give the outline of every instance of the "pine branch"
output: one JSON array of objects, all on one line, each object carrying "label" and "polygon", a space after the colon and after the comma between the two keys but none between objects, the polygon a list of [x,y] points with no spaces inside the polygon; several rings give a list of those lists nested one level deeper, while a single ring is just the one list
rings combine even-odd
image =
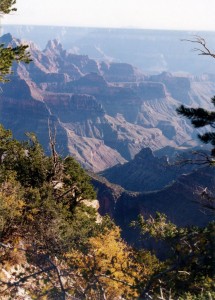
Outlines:
[{"label": "pine branch", "polygon": [[186,117],[191,120],[191,122],[194,126],[196,128],[203,127],[209,125],[214,128],[215,124],[215,112],[211,112],[206,110],[202,108],[188,108],[183,105],[180,106],[180,107],[176,109],[177,113]]},{"label": "pine branch", "polygon": [[198,134],[198,138],[204,143],[207,144],[209,143],[215,146],[215,133],[211,132],[208,132],[202,135]]}]

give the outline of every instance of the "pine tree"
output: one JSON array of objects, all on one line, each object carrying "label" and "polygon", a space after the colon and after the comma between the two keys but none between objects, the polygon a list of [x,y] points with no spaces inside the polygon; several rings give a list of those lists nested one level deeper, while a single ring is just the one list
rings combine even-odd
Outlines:
[{"label": "pine tree", "polygon": [[[180,105],[176,110],[178,114],[182,115],[191,120],[192,125],[196,128],[202,128],[200,127],[210,126],[211,128],[215,128],[215,111],[209,111],[203,108],[190,108],[183,106],[185,105]],[[198,45],[199,47],[193,49],[193,50],[198,52],[199,55],[208,56],[215,58],[215,54],[209,49],[206,43],[205,39],[197,35],[193,37],[195,38],[193,39],[189,40],[181,40],[183,41],[187,41]],[[215,155],[215,132],[211,131],[210,131],[203,134],[198,134],[199,139],[204,143],[209,144],[211,144],[213,147],[211,151],[212,159]],[[215,96],[211,98],[212,105],[215,106]],[[208,159],[206,160],[210,163],[215,162],[212,160]]]},{"label": "pine tree", "polygon": [[16,4],[16,0],[1,0],[0,5],[0,14],[8,14],[12,11],[16,11],[16,8],[12,7]]},{"label": "pine tree", "polygon": [[[210,126],[211,128],[215,128],[215,111],[209,111],[203,108],[190,108],[186,107],[182,105],[176,110],[178,114],[182,115],[191,120],[192,125],[196,128],[202,128],[200,127]],[[199,139],[204,143],[209,144],[211,144],[213,147],[211,151],[211,155],[215,157],[215,132],[211,131],[210,131],[203,134],[198,134]],[[211,100],[212,103],[215,107],[215,95]]]},{"label": "pine tree", "polygon": [[[11,45],[5,46],[4,44],[0,44],[0,82],[4,82],[8,81],[7,74],[8,76],[11,72],[11,68],[14,62],[23,62],[28,63],[31,61],[30,56],[30,54],[25,50],[29,47],[26,45],[20,44],[14,47],[15,46],[9,46]],[[0,3],[0,16],[6,14],[8,14],[13,11],[16,11],[16,8],[14,8],[15,3],[16,5],[16,0],[1,0]]]}]

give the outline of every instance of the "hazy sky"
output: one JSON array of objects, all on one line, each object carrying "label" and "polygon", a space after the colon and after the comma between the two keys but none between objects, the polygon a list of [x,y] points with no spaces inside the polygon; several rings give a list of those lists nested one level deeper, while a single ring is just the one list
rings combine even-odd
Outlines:
[{"label": "hazy sky", "polygon": [[17,0],[17,6],[18,11],[8,16],[4,16],[3,22],[13,24],[63,25],[74,26],[109,27],[116,27],[164,29],[180,29],[203,30],[215,30],[215,23],[214,19],[215,11],[215,0],[125,0],[38,0]]}]

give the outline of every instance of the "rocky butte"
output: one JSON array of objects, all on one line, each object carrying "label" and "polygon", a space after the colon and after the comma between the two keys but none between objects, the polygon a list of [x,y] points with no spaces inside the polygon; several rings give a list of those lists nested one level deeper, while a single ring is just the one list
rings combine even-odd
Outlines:
[{"label": "rocky butte", "polygon": [[[39,50],[35,44],[30,43],[30,50],[33,62],[28,65],[21,64],[13,66],[13,73],[10,84],[1,85],[2,92],[0,102],[1,113],[0,121],[4,126],[12,129],[16,137],[23,138],[26,131],[34,131],[46,150],[49,151],[48,126],[48,119],[51,119],[57,129],[57,142],[61,155],[72,154],[86,169],[94,171],[101,171],[117,164],[121,164],[133,158],[142,148],[149,147],[153,150],[157,150],[169,145],[173,147],[191,147],[196,144],[191,137],[193,130],[187,122],[176,114],[175,110],[180,102],[190,104],[201,102],[200,90],[207,97],[209,84],[206,80],[196,80],[191,76],[180,77],[167,73],[151,76],[147,76],[130,64],[105,61],[98,61],[91,59],[86,55],[77,55],[65,50],[57,40],[48,42],[44,50]],[[8,45],[20,42],[8,34],[1,37],[1,42]]]}]

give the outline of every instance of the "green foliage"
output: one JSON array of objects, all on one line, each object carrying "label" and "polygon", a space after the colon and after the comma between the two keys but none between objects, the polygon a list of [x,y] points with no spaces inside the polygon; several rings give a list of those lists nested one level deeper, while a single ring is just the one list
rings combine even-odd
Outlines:
[{"label": "green foliage", "polygon": [[[25,50],[29,47],[26,45],[18,45],[14,47],[8,45],[6,48],[4,44],[0,44],[0,82],[7,82],[8,80],[7,75],[11,74],[11,68],[14,62],[18,62],[16,63],[23,62],[28,63],[31,61],[30,56],[30,54]],[[17,11],[15,10],[17,9],[12,6],[16,4],[16,0],[1,0],[0,3],[0,14],[8,14],[13,11]]]},{"label": "green foliage", "polygon": [[12,7],[16,4],[16,0],[1,0],[0,5],[0,14],[8,14],[13,11],[16,11],[16,8]]},{"label": "green foliage", "polygon": [[4,130],[3,126],[0,123],[0,162],[1,164],[5,153],[10,147],[8,147],[12,137],[12,135],[11,131],[7,130]]},{"label": "green foliage", "polygon": [[4,82],[8,81],[7,75],[11,73],[11,68],[13,63],[16,62],[23,62],[28,63],[31,61],[30,56],[30,54],[26,52],[26,49],[29,47],[26,45],[21,45],[14,47],[9,47],[11,46],[5,47],[4,48],[4,44],[0,44],[0,82]]},{"label": "green foliage", "polygon": [[[188,108],[183,105],[182,105],[176,110],[178,114],[182,115],[191,120],[192,125],[196,128],[198,128],[206,126],[211,126],[213,129],[215,126],[215,112],[213,111],[209,111],[202,108]],[[201,135],[201,134],[197,135],[202,142],[211,144],[211,145],[215,146],[215,134],[212,130],[211,132],[207,132]],[[215,98],[214,96],[211,100],[212,103],[215,107]],[[215,148],[213,148],[212,151],[212,155],[214,155]]]},{"label": "green foliage", "polygon": [[[89,198],[94,200],[96,196],[95,192],[90,183],[90,178],[86,173],[80,166],[78,162],[77,162],[71,157],[67,157],[64,162],[64,171],[65,177],[64,175],[63,180],[64,186],[68,187],[68,193],[63,196],[63,201],[68,202],[69,202],[70,206],[70,209],[74,208],[79,203],[83,200]],[[69,200],[68,198],[69,195]]]},{"label": "green foliage", "polygon": [[[24,201],[22,216],[22,225],[26,228],[18,229],[21,230],[27,231],[27,227],[30,226],[32,230],[41,227],[40,234],[44,236],[44,230],[43,226],[48,226],[53,223],[58,224],[62,227],[66,225],[71,228],[75,227],[76,235],[80,234],[86,227],[90,228],[89,224],[85,224],[85,222],[91,222],[91,216],[95,222],[95,209],[84,205],[83,200],[95,199],[95,193],[90,183],[89,177],[75,160],[71,158],[62,159],[58,157],[58,164],[60,167],[57,173],[53,171],[53,162],[52,158],[45,155],[41,146],[33,134],[28,134],[28,142],[19,142],[12,138],[11,132],[4,129],[1,125],[0,130],[0,184],[3,189],[7,182],[8,190],[11,183],[18,186]],[[53,240],[62,234],[55,232],[56,236]],[[15,197],[15,190],[9,194]],[[82,230],[76,230],[79,225]]]},{"label": "green foliage", "polygon": [[215,299],[215,292],[211,291],[213,292],[205,292],[203,291],[198,294],[200,295],[193,295],[190,293],[186,293],[181,297],[179,297],[179,300],[210,300]]},{"label": "green foliage", "polygon": [[177,226],[169,221],[167,221],[167,219],[166,215],[161,213],[157,212],[155,217],[154,219],[151,215],[146,221],[142,215],[138,215],[138,219],[136,222],[132,222],[132,226],[138,227],[141,229],[141,233],[144,234],[148,234],[156,239],[161,240],[169,238],[173,238],[178,232],[178,230]]},{"label": "green foliage", "polygon": [[[137,222],[134,223],[135,226],[139,226],[142,234],[144,235],[148,234],[158,240],[165,240],[168,256],[168,257],[161,268],[153,274],[148,284],[140,293],[142,296],[148,293],[157,299],[159,294],[165,295],[166,298],[170,297],[170,291],[172,299],[203,299],[207,299],[207,295],[214,294],[215,290],[214,280],[215,272],[215,262],[214,258],[215,240],[215,223],[211,223],[207,226],[203,228],[193,227],[187,227],[181,228],[168,221],[165,215],[158,213],[153,219],[152,215],[149,219],[145,219],[141,216],[139,217]],[[201,298],[197,298],[200,293],[205,296]]]},{"label": "green foliage", "polygon": [[11,234],[14,227],[19,224],[22,219],[22,215],[23,211],[25,208],[25,203],[22,198],[23,196],[23,192],[19,183],[18,183],[14,180],[9,180],[11,181],[6,181],[1,184],[0,189],[0,239],[1,241],[3,237],[8,236]]},{"label": "green foliage", "polygon": [[[97,212],[94,208],[90,206],[90,201],[95,199],[95,193],[90,183],[89,177],[77,162],[73,159],[68,157],[64,159],[57,157],[54,159],[45,155],[43,150],[34,134],[27,134],[28,140],[24,142],[20,142],[14,139],[11,132],[0,126],[0,265],[5,259],[5,255],[2,251],[1,244],[8,243],[12,249],[17,247],[16,244],[20,242],[29,246],[26,252],[26,263],[30,264],[29,272],[25,267],[24,272],[18,273],[15,276],[20,286],[25,284],[23,277],[30,276],[33,281],[34,276],[32,275],[37,267],[40,254],[60,260],[65,261],[64,257],[66,252],[77,250],[83,250],[88,242],[89,238],[97,235],[97,233],[102,232],[105,220],[101,223],[97,223]],[[49,293],[53,286],[49,279],[47,285],[42,284],[35,279],[35,290],[48,289]],[[11,286],[11,293],[15,291],[15,287]],[[11,262],[10,254],[7,261]],[[107,221],[108,226],[112,223]],[[50,276],[54,276],[56,283],[55,275],[51,274]],[[43,276],[47,277],[44,272]]]}]

